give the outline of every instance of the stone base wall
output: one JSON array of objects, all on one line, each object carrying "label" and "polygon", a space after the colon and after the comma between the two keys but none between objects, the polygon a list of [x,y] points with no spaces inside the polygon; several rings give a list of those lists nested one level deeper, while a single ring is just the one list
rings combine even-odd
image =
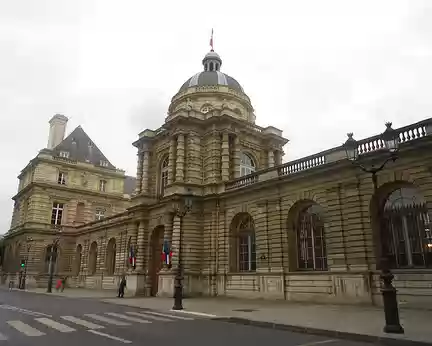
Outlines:
[{"label": "stone base wall", "polygon": [[[405,270],[397,270],[393,271],[394,277],[394,285],[397,290],[398,299],[400,307],[428,309],[432,309],[432,270],[413,271]],[[378,272],[373,275],[372,297],[375,305],[382,306],[382,298],[380,290],[381,284]]]}]

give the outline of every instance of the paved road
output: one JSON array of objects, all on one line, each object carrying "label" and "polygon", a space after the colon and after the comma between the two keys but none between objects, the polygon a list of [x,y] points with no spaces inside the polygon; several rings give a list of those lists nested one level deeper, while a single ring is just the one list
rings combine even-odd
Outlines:
[{"label": "paved road", "polygon": [[138,345],[215,346],[262,345],[307,346],[323,345],[334,346],[371,346],[370,344],[349,342],[345,340],[333,340],[329,338],[227,323],[212,320],[201,317],[162,311],[158,312],[105,303],[92,299],[75,299],[16,291],[11,292],[0,289],[0,345],[31,346],[59,345],[66,346],[86,345],[99,346],[118,346],[124,344]]}]

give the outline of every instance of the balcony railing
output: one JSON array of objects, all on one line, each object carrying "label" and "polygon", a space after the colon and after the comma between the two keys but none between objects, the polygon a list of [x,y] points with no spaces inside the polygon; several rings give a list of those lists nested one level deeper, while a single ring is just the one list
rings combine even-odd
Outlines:
[{"label": "balcony railing", "polygon": [[[291,175],[334,162],[346,159],[344,148],[341,146],[306,157],[292,161],[276,167],[259,171],[246,176],[229,181],[225,183],[225,191],[237,189],[254,184],[258,182],[280,177]],[[432,134],[432,118],[420,122],[396,129],[400,139],[400,143],[402,144],[423,138]],[[359,154],[363,155],[384,149],[384,143],[379,134],[359,141]]]}]

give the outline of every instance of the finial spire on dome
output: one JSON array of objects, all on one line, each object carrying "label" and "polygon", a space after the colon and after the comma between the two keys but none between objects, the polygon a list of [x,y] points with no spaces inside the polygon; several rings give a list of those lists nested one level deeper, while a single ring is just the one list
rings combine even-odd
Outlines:
[{"label": "finial spire on dome", "polygon": [[211,36],[210,40],[211,52],[214,52],[213,41],[213,27],[212,29]]}]

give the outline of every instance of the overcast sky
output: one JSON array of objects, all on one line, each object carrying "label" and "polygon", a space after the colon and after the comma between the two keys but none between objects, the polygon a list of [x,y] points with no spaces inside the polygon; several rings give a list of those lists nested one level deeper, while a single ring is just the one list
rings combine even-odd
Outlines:
[{"label": "overcast sky", "polygon": [[339,145],[346,140],[346,132],[353,131],[357,139],[384,131],[384,121],[392,120],[395,128],[430,117],[432,113],[431,83],[432,79],[432,1],[329,0],[231,1],[128,1],[0,0],[0,107],[1,127],[0,233],[6,232],[10,224],[12,205],[11,197],[16,193],[18,172],[47,144],[49,119],[57,112],[70,117],[67,134],[80,124],[112,163],[133,176],[136,172],[136,153],[131,144],[143,128],[157,128],[162,125],[171,99],[186,79],[202,69],[201,60],[208,51],[211,29],[214,28],[214,44],[223,61],[222,71],[237,79],[251,99],[256,111],[257,124],[264,126],[271,125],[281,128],[290,141],[286,148],[285,160],[294,159]]}]

